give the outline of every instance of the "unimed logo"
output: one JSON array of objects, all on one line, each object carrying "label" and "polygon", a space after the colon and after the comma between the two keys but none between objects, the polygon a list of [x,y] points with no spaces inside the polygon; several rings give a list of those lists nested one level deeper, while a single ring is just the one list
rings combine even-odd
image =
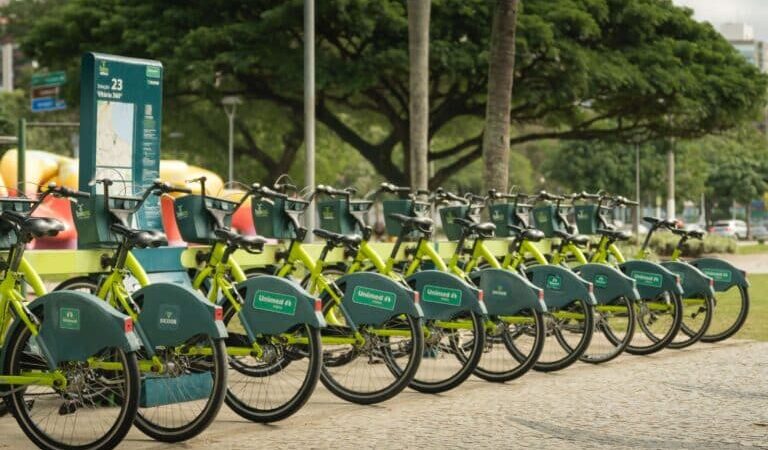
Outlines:
[{"label": "unimed logo", "polygon": [[60,319],[59,324],[61,329],[74,330],[80,330],[80,310],[76,308],[60,308]]},{"label": "unimed logo", "polygon": [[75,210],[75,215],[77,219],[90,219],[91,215],[91,213],[90,209],[86,208],[84,204],[78,203]]},{"label": "unimed logo", "polygon": [[270,214],[268,210],[265,206],[264,202],[257,202],[254,204],[253,211],[253,215],[256,217],[266,217]]},{"label": "unimed logo", "polygon": [[160,329],[165,330],[177,330],[180,322],[180,308],[175,305],[171,305],[161,304],[160,306],[159,321],[158,325]]}]

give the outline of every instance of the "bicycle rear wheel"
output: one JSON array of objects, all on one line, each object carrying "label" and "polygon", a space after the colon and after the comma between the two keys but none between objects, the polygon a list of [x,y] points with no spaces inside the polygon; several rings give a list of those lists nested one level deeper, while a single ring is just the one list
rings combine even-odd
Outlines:
[{"label": "bicycle rear wheel", "polygon": [[607,304],[595,306],[595,332],[588,348],[580,358],[582,362],[598,364],[609,361],[617,357],[624,351],[634,337],[636,317],[633,302],[625,297],[620,297]]},{"label": "bicycle rear wheel", "polygon": [[[135,354],[128,354],[117,348],[106,348],[93,357],[101,361],[119,364],[119,370],[104,370],[91,368],[86,361],[60,363],[59,370],[67,379],[67,386],[63,390],[55,387],[33,385],[16,388],[5,397],[5,401],[22,430],[35,445],[43,449],[57,450],[66,449],[82,449],[93,450],[112,449],[120,443],[130,429],[136,413],[140,394],[140,376]],[[15,375],[31,372],[49,372],[48,367],[29,329],[20,325],[9,338],[7,342],[4,374]],[[39,319],[45,320],[40,309],[34,312]]]},{"label": "bicycle rear wheel", "polygon": [[679,349],[687,347],[696,343],[705,335],[711,323],[714,311],[714,297],[710,295],[706,295],[701,298],[693,299],[686,298],[682,299],[683,309],[682,319],[680,331],[672,342],[667,347],[674,349]]},{"label": "bicycle rear wheel", "polygon": [[484,352],[473,374],[487,381],[496,382],[505,382],[518,378],[528,372],[538,360],[544,346],[545,338],[545,324],[541,312],[529,309],[521,311],[515,316],[495,317],[489,319],[494,328],[487,328]]},{"label": "bicycle rear wheel", "polygon": [[734,285],[726,291],[716,293],[714,315],[709,328],[700,341],[709,343],[722,341],[734,335],[741,329],[745,322],[749,313],[750,303],[748,288]]},{"label": "bicycle rear wheel", "polygon": [[587,349],[591,341],[594,330],[594,307],[583,300],[576,300],[563,308],[545,313],[546,334],[547,338],[542,353],[533,368],[538,371],[547,372],[561,370],[575,363]]},{"label": "bicycle rear wheel", "polygon": [[374,404],[390,399],[406,388],[412,380],[420,364],[424,350],[422,319],[403,315],[395,316],[377,327],[364,327],[357,329],[364,340],[356,343],[338,343],[343,340],[350,340],[355,337],[353,330],[348,326],[344,312],[326,292],[322,297],[323,303],[323,312],[326,317],[333,316],[335,323],[322,330],[323,342],[323,365],[320,378],[323,385],[335,395],[345,400],[359,404]]},{"label": "bicycle rear wheel", "polygon": [[[320,375],[322,353],[320,333],[318,329],[305,325],[284,334],[308,343],[291,344],[282,336],[259,335],[257,341],[263,352],[263,355],[230,356],[229,385],[226,398],[227,405],[241,417],[254,422],[267,423],[284,419],[299,411],[312,395]],[[224,312],[224,320],[229,336],[226,341],[228,347],[234,349],[251,348],[251,344],[233,306],[227,302]]]},{"label": "bicycle rear wheel", "polygon": [[654,298],[637,300],[635,304],[637,323],[641,333],[636,332],[632,340],[625,350],[628,353],[636,355],[648,355],[659,351],[666,347],[675,337],[680,329],[682,321],[682,298],[677,292],[665,292]]}]

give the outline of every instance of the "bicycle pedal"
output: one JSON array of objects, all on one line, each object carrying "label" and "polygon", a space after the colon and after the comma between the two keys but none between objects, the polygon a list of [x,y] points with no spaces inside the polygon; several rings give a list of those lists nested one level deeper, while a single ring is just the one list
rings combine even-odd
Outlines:
[{"label": "bicycle pedal", "polygon": [[78,409],[80,405],[78,401],[68,401],[62,404],[59,409],[59,415],[62,416],[69,415],[75,413]]}]

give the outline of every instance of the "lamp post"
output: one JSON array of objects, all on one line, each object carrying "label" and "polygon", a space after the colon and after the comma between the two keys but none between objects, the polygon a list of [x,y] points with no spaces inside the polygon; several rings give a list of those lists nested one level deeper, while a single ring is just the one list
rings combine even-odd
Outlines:
[{"label": "lamp post", "polygon": [[221,103],[228,118],[229,123],[228,138],[228,183],[231,187],[233,181],[234,147],[234,123],[237,105],[241,104],[242,100],[237,96],[226,96],[222,98]]}]

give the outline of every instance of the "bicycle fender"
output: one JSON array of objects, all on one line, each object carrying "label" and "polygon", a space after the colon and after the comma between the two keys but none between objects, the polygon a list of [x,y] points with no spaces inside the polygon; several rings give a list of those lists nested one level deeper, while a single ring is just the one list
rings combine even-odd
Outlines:
[{"label": "bicycle fender", "polygon": [[[97,297],[88,293],[73,291],[55,291],[38,298],[28,305],[29,311],[43,310],[42,321],[36,341],[42,352],[47,354],[50,359],[49,364],[57,365],[62,362],[71,361],[84,361],[105,348],[120,348],[128,353],[138,351],[141,346],[140,340],[133,330],[133,324],[129,317],[119,312]],[[14,320],[8,335],[16,330],[16,327],[25,326],[20,320]],[[0,359],[0,374],[5,358],[5,349],[2,350],[3,355]]]},{"label": "bicycle fender", "polygon": [[454,274],[435,270],[426,270],[415,273],[405,280],[414,290],[418,292],[421,306],[424,311],[424,318],[434,320],[450,320],[459,312],[473,311],[484,316],[488,313],[482,298],[482,291],[471,285]]},{"label": "bicycle fender", "polygon": [[425,316],[416,298],[416,292],[404,284],[378,273],[361,272],[346,275],[335,281],[343,293],[342,306],[356,326],[368,325],[379,326],[391,318],[402,314],[420,318]]},{"label": "bicycle fender", "polygon": [[714,287],[715,291],[720,292],[726,291],[731,287],[735,285],[747,288],[749,287],[749,283],[746,277],[746,272],[737,268],[727,261],[721,259],[711,258],[701,258],[695,260],[689,261],[689,263],[714,280]]},{"label": "bicycle fender", "polygon": [[673,292],[679,294],[683,293],[679,277],[659,264],[653,262],[642,260],[631,260],[619,265],[619,269],[625,274],[635,280],[638,291],[643,299],[653,298],[666,292]]},{"label": "bicycle fender", "polygon": [[681,284],[684,298],[699,298],[703,296],[714,296],[714,280],[695,267],[685,262],[671,261],[664,261],[661,265],[680,277]]},{"label": "bicycle fender", "polygon": [[518,273],[501,269],[490,268],[472,272],[469,277],[483,292],[483,299],[489,315],[514,315],[522,310],[530,308],[542,312],[546,312],[546,307],[543,290],[532,284],[529,280]]},{"label": "bicycle fender", "polygon": [[641,298],[636,286],[635,280],[627,276],[618,270],[610,266],[603,264],[588,263],[577,267],[574,270],[585,280],[593,284],[593,293],[598,304],[607,304],[619,298],[623,297],[633,300],[638,300]]},{"label": "bicycle fender", "polygon": [[[269,275],[263,275],[238,283],[237,288],[244,300],[240,314],[240,319],[246,321],[249,328],[256,334],[276,335],[287,332],[299,325],[309,325],[316,328],[325,328],[326,323],[322,315],[320,301],[314,297],[293,280]],[[222,296],[222,304],[228,300]]]},{"label": "bicycle fender", "polygon": [[141,309],[138,319],[139,324],[148,341],[153,347],[180,345],[197,335],[205,335],[215,339],[222,339],[227,337],[227,332],[222,320],[216,320],[218,306],[210,302],[198,292],[188,287],[172,283],[153,283],[136,291],[132,296]]},{"label": "bicycle fender", "polygon": [[544,290],[544,299],[548,310],[552,310],[562,308],[570,304],[575,300],[583,300],[592,305],[596,305],[596,301],[593,291],[592,284],[579,276],[575,273],[561,266],[555,265],[542,265],[532,267],[526,270],[526,274],[533,284]]}]

